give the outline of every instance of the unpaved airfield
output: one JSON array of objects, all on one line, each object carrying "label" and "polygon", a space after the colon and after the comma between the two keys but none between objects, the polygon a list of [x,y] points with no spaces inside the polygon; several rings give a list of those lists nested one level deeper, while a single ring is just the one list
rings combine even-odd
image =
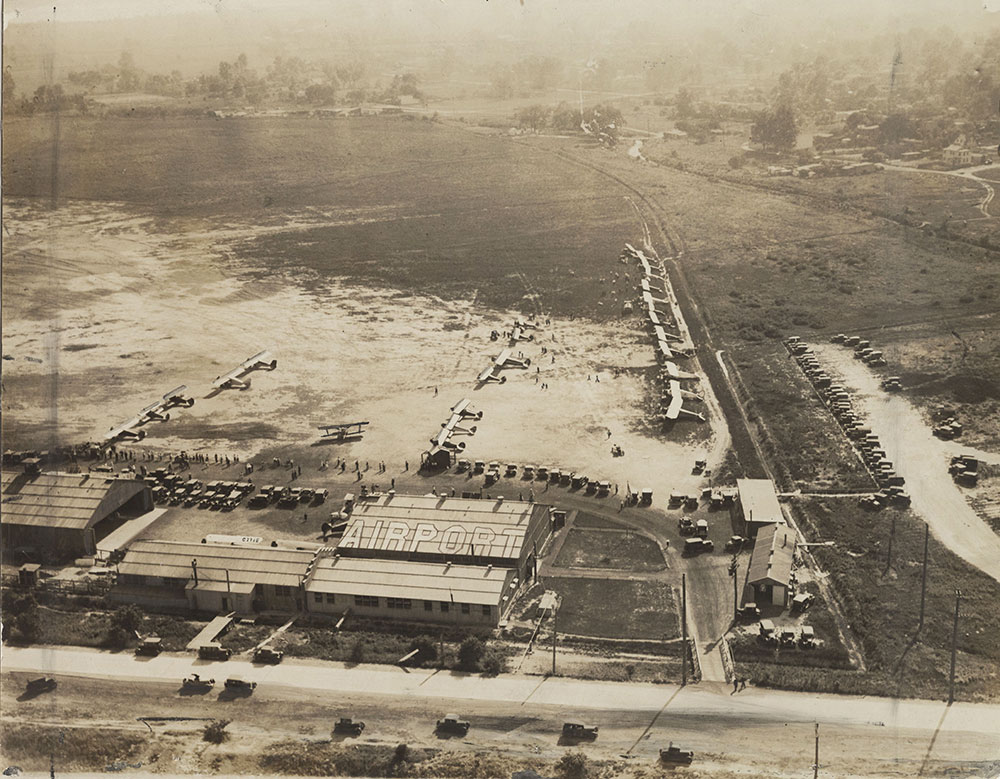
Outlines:
[{"label": "unpaved airfield", "polygon": [[[234,265],[231,245],[265,233],[329,222],[394,220],[386,211],[292,214],[286,228],[227,223],[171,234],[121,204],[72,201],[54,210],[30,201],[10,201],[6,208],[4,339],[5,442],[8,447],[40,447],[99,438],[110,426],[126,419],[176,385],[187,384],[197,403],[190,409],[175,409],[169,422],[146,424],[147,438],[134,449],[237,454],[248,461],[263,450],[293,453],[319,441],[318,424],[370,420],[370,429],[361,443],[325,447],[328,457],[415,464],[455,402],[467,396],[485,413],[476,436],[468,439],[467,457],[568,467],[632,487],[653,486],[664,497],[669,487],[695,486],[690,471],[694,448],[704,446],[709,427],[686,423],[664,435],[650,419],[655,364],[651,340],[636,318],[601,323],[556,317],[530,341],[513,347],[533,360],[528,370],[506,370],[507,384],[476,387],[475,376],[506,343],[490,341],[490,330],[508,330],[517,312],[493,310],[470,300],[448,300],[364,286],[294,270],[262,278]],[[251,373],[251,389],[210,393],[212,380],[265,347],[278,358],[278,370]],[[608,256],[608,274],[624,269],[615,256]],[[625,449],[625,457],[611,457],[613,443]],[[632,292],[624,281],[618,287],[623,298]]]}]

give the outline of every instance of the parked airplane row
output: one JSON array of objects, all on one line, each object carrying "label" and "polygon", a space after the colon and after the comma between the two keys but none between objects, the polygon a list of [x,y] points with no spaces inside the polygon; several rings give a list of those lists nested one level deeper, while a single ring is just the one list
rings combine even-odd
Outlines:
[{"label": "parked airplane row", "polygon": [[466,448],[466,442],[455,442],[450,439],[456,435],[474,436],[477,430],[477,425],[465,426],[465,420],[481,420],[483,415],[481,410],[474,410],[471,406],[471,401],[467,398],[463,398],[451,408],[451,414],[448,420],[441,424],[441,430],[429,439],[433,447],[431,454],[441,449],[445,449],[452,454],[462,451]]},{"label": "parked airplane row", "polygon": [[664,268],[658,260],[650,260],[644,253],[627,243],[622,256],[637,262],[643,269],[644,275],[640,280],[642,299],[646,309],[648,323],[655,339],[658,359],[663,363],[662,377],[665,384],[662,395],[664,419],[672,421],[683,417],[705,422],[705,416],[684,407],[685,400],[702,402],[703,398],[698,394],[681,388],[680,381],[696,381],[700,378],[695,374],[680,370],[673,360],[689,358],[693,353],[693,347],[681,331],[680,323],[675,321],[673,330],[668,330],[665,323],[674,319],[671,309],[672,290]]},{"label": "parked airplane row", "polygon": [[[142,440],[146,435],[146,431],[138,428],[151,421],[167,422],[170,417],[168,409],[177,406],[191,407],[195,402],[194,398],[186,395],[187,387],[183,384],[163,395],[161,399],[143,409],[135,416],[113,427],[103,436],[104,444],[112,444],[120,440]],[[262,369],[275,370],[278,362],[267,351],[263,351],[246,360],[233,370],[215,379],[212,384],[213,389],[219,391],[229,388],[237,388],[244,390],[250,388],[250,380],[242,378],[253,370]]]}]

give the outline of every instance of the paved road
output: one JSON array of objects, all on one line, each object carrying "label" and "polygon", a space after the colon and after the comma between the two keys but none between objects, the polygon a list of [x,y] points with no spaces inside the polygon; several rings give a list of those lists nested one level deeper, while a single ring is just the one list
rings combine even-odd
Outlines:
[{"label": "paved road", "polygon": [[409,671],[388,666],[347,666],[317,661],[287,661],[277,666],[258,666],[245,661],[212,662],[199,660],[190,655],[163,654],[155,658],[137,658],[132,655],[76,648],[34,647],[24,648],[4,646],[3,672],[22,672],[176,684],[190,672],[213,677],[220,683],[228,676],[239,675],[259,683],[261,691],[272,685],[311,690],[417,698],[436,698],[468,701],[471,710],[475,701],[543,705],[581,709],[659,712],[668,706],[673,715],[711,715],[760,723],[817,722],[838,725],[865,725],[876,723],[889,727],[929,732],[943,731],[982,734],[985,755],[1000,755],[1000,705],[959,703],[948,707],[942,702],[796,693],[752,688],[732,697],[727,686],[706,684],[681,688],[676,685],[629,684],[509,675],[491,678],[474,675],[418,669]]},{"label": "paved road", "polygon": [[1000,537],[969,505],[947,470],[951,453],[962,450],[959,445],[936,438],[918,411],[904,395],[887,393],[879,387],[879,377],[861,362],[853,359],[850,350],[830,343],[813,346],[821,363],[839,374],[850,391],[856,408],[880,440],[887,456],[906,481],[906,488],[912,499],[912,509],[927,522],[936,538],[951,550],[996,580],[1000,581]]}]

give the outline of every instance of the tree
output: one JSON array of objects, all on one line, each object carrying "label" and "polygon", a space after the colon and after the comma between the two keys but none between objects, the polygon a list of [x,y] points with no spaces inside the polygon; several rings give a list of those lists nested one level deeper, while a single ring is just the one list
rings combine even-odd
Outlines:
[{"label": "tree", "polygon": [[482,640],[475,636],[468,636],[461,642],[458,652],[458,661],[459,667],[465,670],[473,671],[478,669],[480,660],[481,660],[485,651],[485,646]]},{"label": "tree", "polygon": [[765,151],[770,147],[777,150],[786,151],[794,147],[797,137],[797,128],[794,114],[788,105],[783,104],[772,110],[765,110],[758,113],[751,128],[751,141],[760,144]]},{"label": "tree", "polygon": [[580,124],[581,118],[579,110],[571,106],[563,100],[551,114],[551,124],[554,129],[558,130],[569,131],[578,129]]},{"label": "tree", "polygon": [[694,94],[685,88],[679,90],[675,99],[675,110],[677,118],[681,119],[693,117],[696,113],[695,109]]},{"label": "tree", "polygon": [[131,604],[119,607],[112,615],[110,621],[110,626],[111,630],[120,629],[130,634],[137,633],[142,624],[144,617],[143,613],[138,606]]},{"label": "tree", "polygon": [[506,671],[506,667],[507,661],[505,656],[493,647],[489,647],[485,651],[480,663],[483,673],[489,676],[496,676]]},{"label": "tree", "polygon": [[548,119],[550,111],[547,107],[541,105],[535,104],[526,107],[518,111],[515,115],[518,126],[536,132],[545,125]]},{"label": "tree", "polygon": [[417,650],[417,654],[414,658],[416,663],[434,662],[438,656],[437,647],[433,639],[427,636],[418,636],[411,641],[409,645],[409,651]]}]

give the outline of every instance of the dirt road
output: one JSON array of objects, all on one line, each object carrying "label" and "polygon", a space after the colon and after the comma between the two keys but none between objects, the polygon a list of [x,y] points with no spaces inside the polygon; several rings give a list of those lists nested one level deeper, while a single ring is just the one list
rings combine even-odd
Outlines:
[{"label": "dirt road", "polygon": [[[839,776],[915,775],[926,766],[956,768],[1000,755],[1000,706],[849,697],[750,689],[735,695],[724,684],[691,686],[624,684],[507,675],[496,678],[433,671],[289,661],[275,667],[254,666],[246,662],[208,663],[173,654],[145,660],[110,653],[71,649],[5,647],[5,718],[63,721],[72,714],[74,689],[88,685],[85,677],[101,679],[101,695],[122,703],[106,712],[133,725],[136,715],[154,716],[165,708],[186,716],[225,716],[233,719],[232,731],[253,725],[260,733],[257,743],[270,733],[271,713],[284,701],[299,701],[294,718],[299,733],[312,732],[317,703],[329,730],[330,704],[369,722],[364,739],[415,744],[434,741],[430,722],[446,710],[455,710],[474,721],[469,736],[448,749],[489,748],[524,754],[559,754],[558,730],[564,718],[585,718],[602,727],[598,742],[583,747],[588,754],[610,758],[625,754],[642,762],[654,760],[657,748],[671,740],[687,743],[710,763],[749,765],[777,776],[797,765],[799,774],[809,766],[814,722],[819,722],[825,737],[822,765]],[[180,678],[193,671],[221,680],[236,673],[260,683],[251,699],[228,699],[216,690],[205,696],[181,696],[177,690]],[[22,672],[57,674],[61,684],[56,694],[23,701],[10,699],[21,688]],[[289,712],[274,730],[287,729]],[[89,701],[83,701],[83,717],[92,712]]]},{"label": "dirt road", "polygon": [[836,375],[848,389],[857,409],[880,440],[888,458],[906,481],[906,488],[912,497],[912,509],[927,521],[932,533],[948,548],[976,567],[1000,582],[1000,537],[970,507],[948,472],[949,456],[956,451],[955,444],[943,442],[934,436],[918,411],[903,394],[888,394],[879,387],[879,377],[860,361],[854,359],[850,350],[837,345],[820,344],[813,347],[820,362],[832,375]]}]

